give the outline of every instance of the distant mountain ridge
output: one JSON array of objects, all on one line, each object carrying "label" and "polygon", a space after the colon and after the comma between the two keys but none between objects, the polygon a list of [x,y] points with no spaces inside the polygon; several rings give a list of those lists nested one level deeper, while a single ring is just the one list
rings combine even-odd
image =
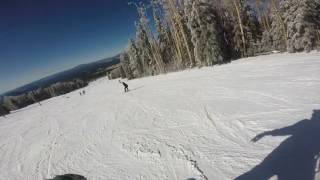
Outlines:
[{"label": "distant mountain ridge", "polygon": [[81,64],[68,70],[63,71],[43,78],[35,81],[2,94],[2,96],[14,96],[22,94],[40,88],[44,88],[58,82],[68,81],[79,78],[80,79],[85,80],[89,80],[92,74],[96,72],[100,69],[102,68],[106,68],[116,64],[120,63],[120,55],[116,55],[116,56],[103,59],[91,63]]}]

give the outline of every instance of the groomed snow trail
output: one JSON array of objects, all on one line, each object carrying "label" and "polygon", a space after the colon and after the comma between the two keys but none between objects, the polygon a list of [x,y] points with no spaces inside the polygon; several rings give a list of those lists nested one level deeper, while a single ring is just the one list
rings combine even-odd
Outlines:
[{"label": "groomed snow trail", "polygon": [[87,94],[81,97],[77,91],[42,102],[42,107],[35,104],[15,112],[5,118],[0,117],[0,180],[40,180],[68,173],[80,174],[91,180],[114,180],[123,179],[150,180],[154,179],[185,180],[189,178],[217,180],[232,179],[251,169],[260,162],[287,137],[266,137],[255,143],[250,142],[251,138],[262,132],[288,126],[305,119],[309,119],[313,110],[320,109],[320,53],[314,52],[308,54],[278,54],[242,59],[225,65],[195,69],[129,81],[130,93],[123,93],[122,85],[116,80],[99,79],[85,88]]}]

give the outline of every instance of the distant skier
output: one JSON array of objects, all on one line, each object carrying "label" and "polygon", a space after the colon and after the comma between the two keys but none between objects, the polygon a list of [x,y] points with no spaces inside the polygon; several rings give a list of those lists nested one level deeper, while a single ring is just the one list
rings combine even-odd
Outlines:
[{"label": "distant skier", "polygon": [[83,90],[82,93],[84,96],[86,94],[85,90]]},{"label": "distant skier", "polygon": [[126,83],[121,81],[120,79],[119,82],[120,83],[122,83],[124,87],[124,91],[127,92],[129,91],[128,87],[128,83],[127,85]]}]

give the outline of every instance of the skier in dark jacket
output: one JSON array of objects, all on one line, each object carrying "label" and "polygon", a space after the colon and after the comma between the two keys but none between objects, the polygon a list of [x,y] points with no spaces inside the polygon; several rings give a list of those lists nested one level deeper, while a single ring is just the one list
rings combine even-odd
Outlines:
[{"label": "skier in dark jacket", "polygon": [[124,91],[127,92],[129,91],[128,87],[128,83],[127,85],[126,83],[121,81],[120,79],[119,82],[120,83],[122,83],[124,87]]}]

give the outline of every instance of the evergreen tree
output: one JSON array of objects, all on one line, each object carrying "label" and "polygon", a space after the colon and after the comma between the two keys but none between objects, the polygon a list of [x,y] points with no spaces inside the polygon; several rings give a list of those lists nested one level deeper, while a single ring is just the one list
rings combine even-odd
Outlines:
[{"label": "evergreen tree", "polygon": [[216,4],[219,6],[215,5],[217,11],[218,17],[218,25],[221,29],[220,33],[219,31],[219,36],[221,41],[220,45],[223,53],[224,59],[224,61],[228,62],[232,59],[239,57],[239,55],[235,47],[236,47],[234,39],[235,34],[234,33],[234,28],[236,23],[234,20],[233,14],[231,12],[233,11],[228,10],[228,7],[231,7],[223,3],[226,3],[226,1],[220,0],[216,0]]},{"label": "evergreen tree", "polygon": [[271,36],[270,31],[266,30],[265,30],[262,35],[262,38],[260,43],[259,52],[269,52],[273,50],[274,50],[273,43],[272,34]]},{"label": "evergreen tree", "polygon": [[[275,0],[271,0],[272,14],[271,20],[272,19],[271,27],[269,35],[270,35],[272,40],[271,39],[272,45],[272,50],[286,51],[287,49],[288,38],[287,25],[285,21],[285,16],[284,18],[283,12],[286,10],[280,7],[282,6],[279,7],[279,3],[278,5]],[[264,40],[267,42],[268,39]],[[268,38],[270,37],[266,37],[264,38]]]},{"label": "evergreen tree", "polygon": [[129,45],[127,53],[128,53],[129,59],[129,63],[130,71],[132,72],[132,76],[135,78],[140,77],[143,75],[143,69],[141,61],[141,57],[140,56],[139,51],[134,41],[134,40],[131,39],[129,42]]},{"label": "evergreen tree", "polygon": [[287,25],[288,33],[288,45],[287,50],[290,52],[295,52],[306,51],[308,52],[316,48],[318,39],[318,34],[320,22],[320,0],[283,0],[280,4],[281,8],[284,12],[283,16]]},{"label": "evergreen tree", "polygon": [[194,48],[191,39],[191,33],[189,29],[187,24],[188,20],[187,14],[188,10],[186,11],[183,5],[183,1],[171,0],[163,0],[163,9],[165,9],[166,17],[165,15],[166,20],[169,24],[171,32],[171,36],[173,41],[175,53],[175,65],[176,65],[178,69],[183,69],[189,67],[193,67],[195,64],[194,54],[193,50]]},{"label": "evergreen tree", "polygon": [[257,44],[261,41],[262,35],[262,30],[257,14],[249,5],[245,5],[245,7],[244,14],[245,12],[244,18],[245,32],[247,39],[247,55],[250,56],[254,56],[258,51]]},{"label": "evergreen tree", "polygon": [[223,54],[220,47],[221,47],[220,42],[221,44],[218,33],[220,28],[217,23],[218,17],[217,12],[214,8],[213,1],[209,0],[192,0],[190,3],[192,4],[190,14],[188,18],[188,24],[191,31],[192,41],[193,42],[195,58],[198,65],[203,66],[201,65],[210,66],[219,63],[223,62]]},{"label": "evergreen tree", "polygon": [[160,2],[156,0],[152,0],[153,19],[154,19],[155,26],[157,30],[158,36],[157,38],[159,46],[161,56],[164,63],[168,66],[173,66],[169,63],[173,62],[174,59],[173,58],[174,54],[173,49],[173,47],[174,49],[172,40],[170,37],[170,29],[165,26],[163,20],[162,21],[162,16]]},{"label": "evergreen tree", "polygon": [[151,45],[148,38],[147,33],[143,27],[142,24],[138,23],[137,28],[137,33],[136,42],[137,48],[139,52],[142,68],[144,75],[153,75],[155,70],[155,63],[153,57],[152,59]]},{"label": "evergreen tree", "polygon": [[120,56],[120,60],[122,68],[122,69],[124,72],[126,78],[131,79],[133,78],[133,74],[131,70],[130,64],[130,60],[128,55],[127,52],[123,52]]},{"label": "evergreen tree", "polygon": [[261,32],[262,34],[260,23],[256,15],[257,14],[245,0],[231,0],[232,5],[228,5],[230,10],[233,12],[233,16],[232,21],[233,21],[234,29],[233,31],[234,37],[233,39],[236,51],[238,51],[238,56],[242,57],[251,56],[255,55],[257,47],[256,45],[261,39]]}]

